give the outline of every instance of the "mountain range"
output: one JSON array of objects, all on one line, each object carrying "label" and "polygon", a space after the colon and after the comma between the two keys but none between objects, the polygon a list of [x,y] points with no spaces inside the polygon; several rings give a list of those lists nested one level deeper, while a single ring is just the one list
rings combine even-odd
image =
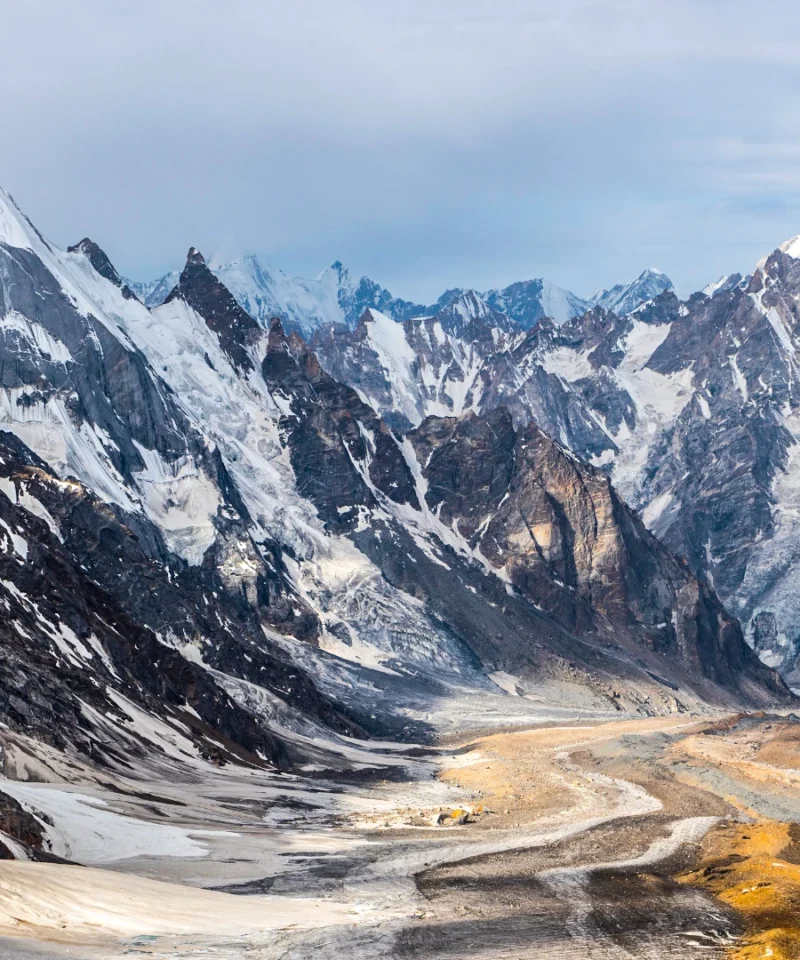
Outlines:
[{"label": "mountain range", "polygon": [[[543,278],[514,283],[502,289],[494,289],[481,293],[455,288],[445,291],[434,304],[424,305],[394,297],[388,290],[366,277],[356,280],[338,260],[312,280],[288,276],[279,269],[263,265],[255,255],[246,255],[234,260],[211,260],[208,267],[226,286],[245,310],[266,328],[273,317],[280,317],[286,328],[308,336],[321,327],[337,324],[354,327],[366,309],[376,309],[397,321],[436,314],[458,298],[467,295],[479,296],[489,307],[528,329],[546,316],[559,324],[582,314],[593,305],[621,312],[629,312],[642,302],[673,288],[672,282],[660,271],[647,269],[633,282],[598,291],[586,300]],[[151,282],[125,282],[148,307],[159,306],[178,282],[179,272],[173,271]]]},{"label": "mountain range", "polygon": [[[353,384],[367,401],[402,430],[431,415],[454,415],[505,408],[519,427],[534,421],[574,455],[602,470],[655,534],[688,563],[694,574],[714,587],[728,608],[742,620],[747,638],[763,659],[800,687],[800,610],[794,585],[800,530],[797,519],[799,430],[797,409],[798,301],[800,294],[800,240],[784,242],[745,278],[735,274],[682,302],[668,289],[624,315],[598,306],[559,325],[546,318],[530,330],[514,332],[475,302],[460,301],[430,320],[406,320],[398,346],[388,351],[386,333],[397,328],[387,318],[368,310],[353,332],[339,328],[317,332],[314,342],[322,361],[333,374]],[[474,323],[454,331],[449,317],[453,308],[472,313]]]},{"label": "mountain range", "polygon": [[327,324],[314,304],[306,322],[286,324],[194,248],[160,304],[148,306],[90,238],[62,251],[42,237],[6,194],[0,194],[0,598],[0,719],[8,729],[99,763],[125,766],[135,755],[274,766],[335,765],[352,737],[425,738],[462,698],[532,697],[580,712],[668,713],[717,706],[788,704],[797,670],[797,626],[791,562],[797,537],[796,335],[800,242],[785,245],[759,264],[749,282],[681,301],[657,273],[643,276],[652,297],[621,316],[599,302],[631,303],[631,289],[609,290],[579,316],[522,320],[524,296],[454,292],[424,316],[406,316],[385,290],[350,284],[339,264],[325,276],[342,316]]}]

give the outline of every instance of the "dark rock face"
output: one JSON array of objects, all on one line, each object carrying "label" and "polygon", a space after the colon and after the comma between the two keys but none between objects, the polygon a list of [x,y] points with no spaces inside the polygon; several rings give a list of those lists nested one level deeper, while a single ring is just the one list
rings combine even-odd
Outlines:
[{"label": "dark rock face", "polygon": [[261,335],[261,328],[239,305],[230,293],[208,268],[201,253],[192,247],[188,254],[186,264],[174,289],[166,298],[167,303],[177,298],[182,299],[202,316],[217,335],[223,348],[238,368],[243,371],[252,370],[254,365],[247,348],[258,340]]},{"label": "dark rock face", "polygon": [[514,469],[516,439],[510,416],[504,408],[498,408],[483,418],[470,414],[461,419],[428,418],[420,427],[408,434],[420,464],[425,464],[423,475],[427,483],[426,501],[429,508],[439,516],[449,528],[456,521],[460,532],[474,547],[481,541],[475,539],[477,530],[486,517],[495,511],[508,489]]},{"label": "dark rock face", "polygon": [[509,413],[497,409],[485,419],[469,415],[458,421],[427,421],[409,436],[425,466],[422,473],[428,483],[427,501],[448,526],[455,524],[463,536],[524,595],[569,629],[583,634],[606,622],[642,645],[717,683],[736,686],[741,675],[768,678],[768,673],[743,641],[737,622],[726,615],[718,601],[644,527],[635,514],[620,501],[606,475],[577,461],[532,424],[515,434]]},{"label": "dark rock face", "polygon": [[45,841],[44,832],[41,825],[33,815],[25,810],[14,798],[0,791],[0,859],[15,859],[12,852],[4,842],[4,836],[12,838],[26,848],[26,853],[30,856],[33,852],[43,851]]},{"label": "dark rock face", "polygon": [[359,522],[358,506],[376,506],[373,490],[376,486],[397,504],[415,504],[417,500],[413,479],[396,438],[392,432],[360,398],[354,390],[335,381],[322,370],[315,355],[302,347],[293,351],[280,322],[276,319],[270,332],[268,349],[262,367],[263,378],[271,390],[289,399],[291,412],[280,419],[279,426],[286,436],[300,493],[314,503],[329,529],[336,532],[352,530]]}]

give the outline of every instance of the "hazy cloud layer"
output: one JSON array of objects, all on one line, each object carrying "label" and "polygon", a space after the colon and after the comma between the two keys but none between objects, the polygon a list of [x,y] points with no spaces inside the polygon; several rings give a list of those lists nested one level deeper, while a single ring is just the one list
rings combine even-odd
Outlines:
[{"label": "hazy cloud layer", "polygon": [[667,271],[685,293],[732,269],[749,270],[760,255],[800,229],[800,6],[787,0],[640,0],[605,2],[514,0],[337,0],[285,2],[178,0],[0,0],[3,99],[0,179],[47,234],[63,245],[87,233],[104,245],[120,269],[140,279],[179,264],[191,243],[208,252],[252,250],[288,270],[309,275],[337,258],[385,283],[397,294],[424,300],[453,285],[490,286],[541,274],[584,294],[653,265]]}]

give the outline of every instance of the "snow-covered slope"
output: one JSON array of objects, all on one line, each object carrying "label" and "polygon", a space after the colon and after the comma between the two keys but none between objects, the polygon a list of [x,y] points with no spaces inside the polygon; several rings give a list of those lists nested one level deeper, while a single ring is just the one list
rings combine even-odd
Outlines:
[{"label": "snow-covered slope", "polygon": [[401,324],[374,309],[366,310],[353,331],[340,326],[321,328],[312,342],[326,369],[339,379],[357,389],[361,397],[390,422],[400,428],[418,424],[427,416],[457,416],[479,407],[483,384],[481,377],[487,358],[519,339],[521,332],[515,323],[493,310],[473,291],[460,295],[447,306],[432,316],[408,319]]},{"label": "snow-covered slope", "polygon": [[350,290],[349,278],[344,271],[340,273],[332,267],[325,270],[314,279],[308,280],[288,276],[278,269],[263,266],[255,256],[248,256],[233,262],[210,262],[211,269],[232,293],[243,308],[266,327],[273,316],[278,316],[305,334],[323,324],[347,322],[340,300],[340,295]]}]

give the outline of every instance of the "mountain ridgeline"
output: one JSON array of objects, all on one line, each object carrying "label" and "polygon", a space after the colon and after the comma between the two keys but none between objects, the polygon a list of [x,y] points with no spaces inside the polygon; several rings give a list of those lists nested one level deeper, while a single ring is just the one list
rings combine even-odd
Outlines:
[{"label": "mountain ridgeline", "polygon": [[[377,310],[397,321],[435,315],[463,297],[478,297],[490,308],[523,329],[529,329],[546,316],[559,324],[582,314],[593,305],[625,313],[660,293],[673,288],[668,277],[656,270],[647,269],[633,282],[598,291],[589,298],[583,298],[544,278],[515,282],[506,287],[482,292],[453,288],[445,291],[433,304],[425,305],[393,296],[389,290],[367,277],[355,278],[339,260],[312,279],[290,277],[280,269],[262,264],[257,256],[251,254],[232,260],[213,258],[209,261],[210,270],[229,290],[244,309],[266,328],[273,317],[280,318],[286,329],[309,337],[318,329],[337,323],[353,329],[366,309]],[[124,285],[150,308],[161,305],[179,281],[180,271],[173,271],[149,282],[124,281]]]},{"label": "mountain ridgeline", "polygon": [[[0,197],[0,602],[3,606],[0,719],[10,730],[102,763],[124,765],[136,754],[295,768],[342,755],[343,745],[357,737],[423,738],[437,733],[433,704],[465,695],[504,697],[511,677],[515,693],[585,710],[654,713],[791,702],[791,694],[773,665],[792,675],[789,635],[794,615],[784,545],[792,543],[794,356],[799,262],[787,248],[764,261],[747,285],[680,302],[662,275],[645,276],[649,298],[621,316],[601,303],[559,318],[532,317],[528,294],[456,292],[419,316],[375,287],[336,280],[338,310],[345,287],[354,299],[335,323],[287,321],[194,251],[158,302],[119,275],[99,246],[88,238],[65,252],[48,243],[3,193]],[[627,309],[634,293],[616,287],[600,296]],[[759,659],[732,613],[743,617]]]}]

